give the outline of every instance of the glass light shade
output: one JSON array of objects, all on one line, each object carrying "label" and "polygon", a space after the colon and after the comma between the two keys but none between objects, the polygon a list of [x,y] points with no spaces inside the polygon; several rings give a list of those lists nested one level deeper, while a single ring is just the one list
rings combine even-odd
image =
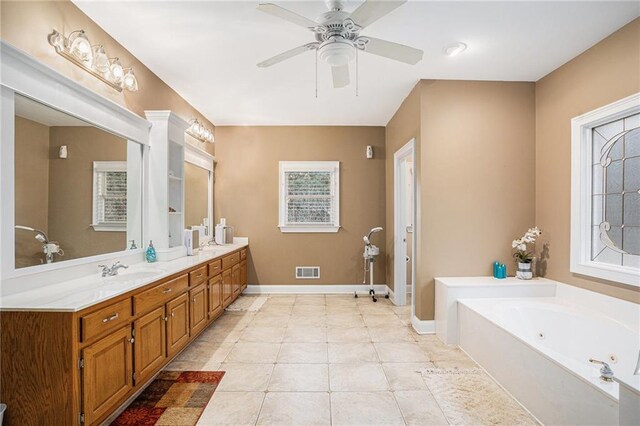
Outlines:
[{"label": "glass light shade", "polygon": [[58,32],[54,30],[49,36],[49,40],[50,44],[54,46],[55,48],[59,50],[63,50],[65,46],[65,39],[63,35]]},{"label": "glass light shade", "polygon": [[82,61],[87,62],[92,62],[92,50],[91,45],[83,30],[79,30],[74,32],[70,35],[68,40],[69,52]]},{"label": "glass light shade", "polygon": [[109,66],[112,81],[119,84],[122,80],[124,76],[124,69],[120,63],[118,58],[115,58],[110,61],[110,68]]},{"label": "glass light shade", "polygon": [[99,72],[104,74],[110,71],[110,65],[108,57],[106,52],[103,46],[98,45],[93,47],[93,68]]},{"label": "glass light shade", "polygon": [[131,68],[129,68],[123,78],[123,87],[129,91],[137,91],[138,89],[138,83],[136,78]]},{"label": "glass light shade", "polygon": [[205,129],[203,136],[206,140],[208,140],[210,136],[210,131],[207,129]]}]

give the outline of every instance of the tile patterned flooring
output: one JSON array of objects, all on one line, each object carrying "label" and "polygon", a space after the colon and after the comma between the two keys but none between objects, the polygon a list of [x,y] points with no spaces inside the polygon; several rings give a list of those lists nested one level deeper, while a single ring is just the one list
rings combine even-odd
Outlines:
[{"label": "tile patterned flooring", "polygon": [[395,307],[386,298],[374,303],[367,297],[355,299],[351,296],[294,295],[288,296],[270,296],[258,312],[226,312],[166,369],[221,370],[227,372],[199,421],[199,425],[495,425],[536,425],[536,421],[459,349],[443,345],[434,335],[417,335],[410,325],[410,307]]}]

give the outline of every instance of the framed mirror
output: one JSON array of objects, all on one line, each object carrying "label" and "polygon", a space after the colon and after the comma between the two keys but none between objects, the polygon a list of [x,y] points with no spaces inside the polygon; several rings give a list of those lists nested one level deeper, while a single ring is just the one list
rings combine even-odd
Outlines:
[{"label": "framed mirror", "polygon": [[138,248],[142,243],[142,175],[141,170],[142,146],[81,120],[21,95],[15,95],[14,161],[15,171],[15,268],[17,269]]},{"label": "framed mirror", "polygon": [[206,242],[212,239],[213,233],[211,226],[213,218],[213,194],[214,166],[215,158],[208,153],[194,146],[189,143],[185,143],[185,154],[184,175],[185,193],[184,212],[185,228],[190,229],[200,229],[200,242]]}]

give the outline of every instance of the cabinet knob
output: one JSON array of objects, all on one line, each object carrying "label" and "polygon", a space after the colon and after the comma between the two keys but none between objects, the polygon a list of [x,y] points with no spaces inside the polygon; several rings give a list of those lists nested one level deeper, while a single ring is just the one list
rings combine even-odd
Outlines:
[{"label": "cabinet knob", "polygon": [[163,320],[166,322],[168,321],[168,317],[166,316],[162,318],[164,319]]},{"label": "cabinet knob", "polygon": [[175,317],[175,312],[172,312],[171,315],[171,317]]}]

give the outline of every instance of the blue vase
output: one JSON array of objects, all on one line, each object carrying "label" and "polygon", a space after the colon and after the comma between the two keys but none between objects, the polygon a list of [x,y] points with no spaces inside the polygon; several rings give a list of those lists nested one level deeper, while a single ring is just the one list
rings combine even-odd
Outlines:
[{"label": "blue vase", "polygon": [[145,257],[147,262],[149,263],[153,263],[157,261],[157,258],[155,249],[153,246],[152,241],[150,241],[149,245],[145,253]]}]

